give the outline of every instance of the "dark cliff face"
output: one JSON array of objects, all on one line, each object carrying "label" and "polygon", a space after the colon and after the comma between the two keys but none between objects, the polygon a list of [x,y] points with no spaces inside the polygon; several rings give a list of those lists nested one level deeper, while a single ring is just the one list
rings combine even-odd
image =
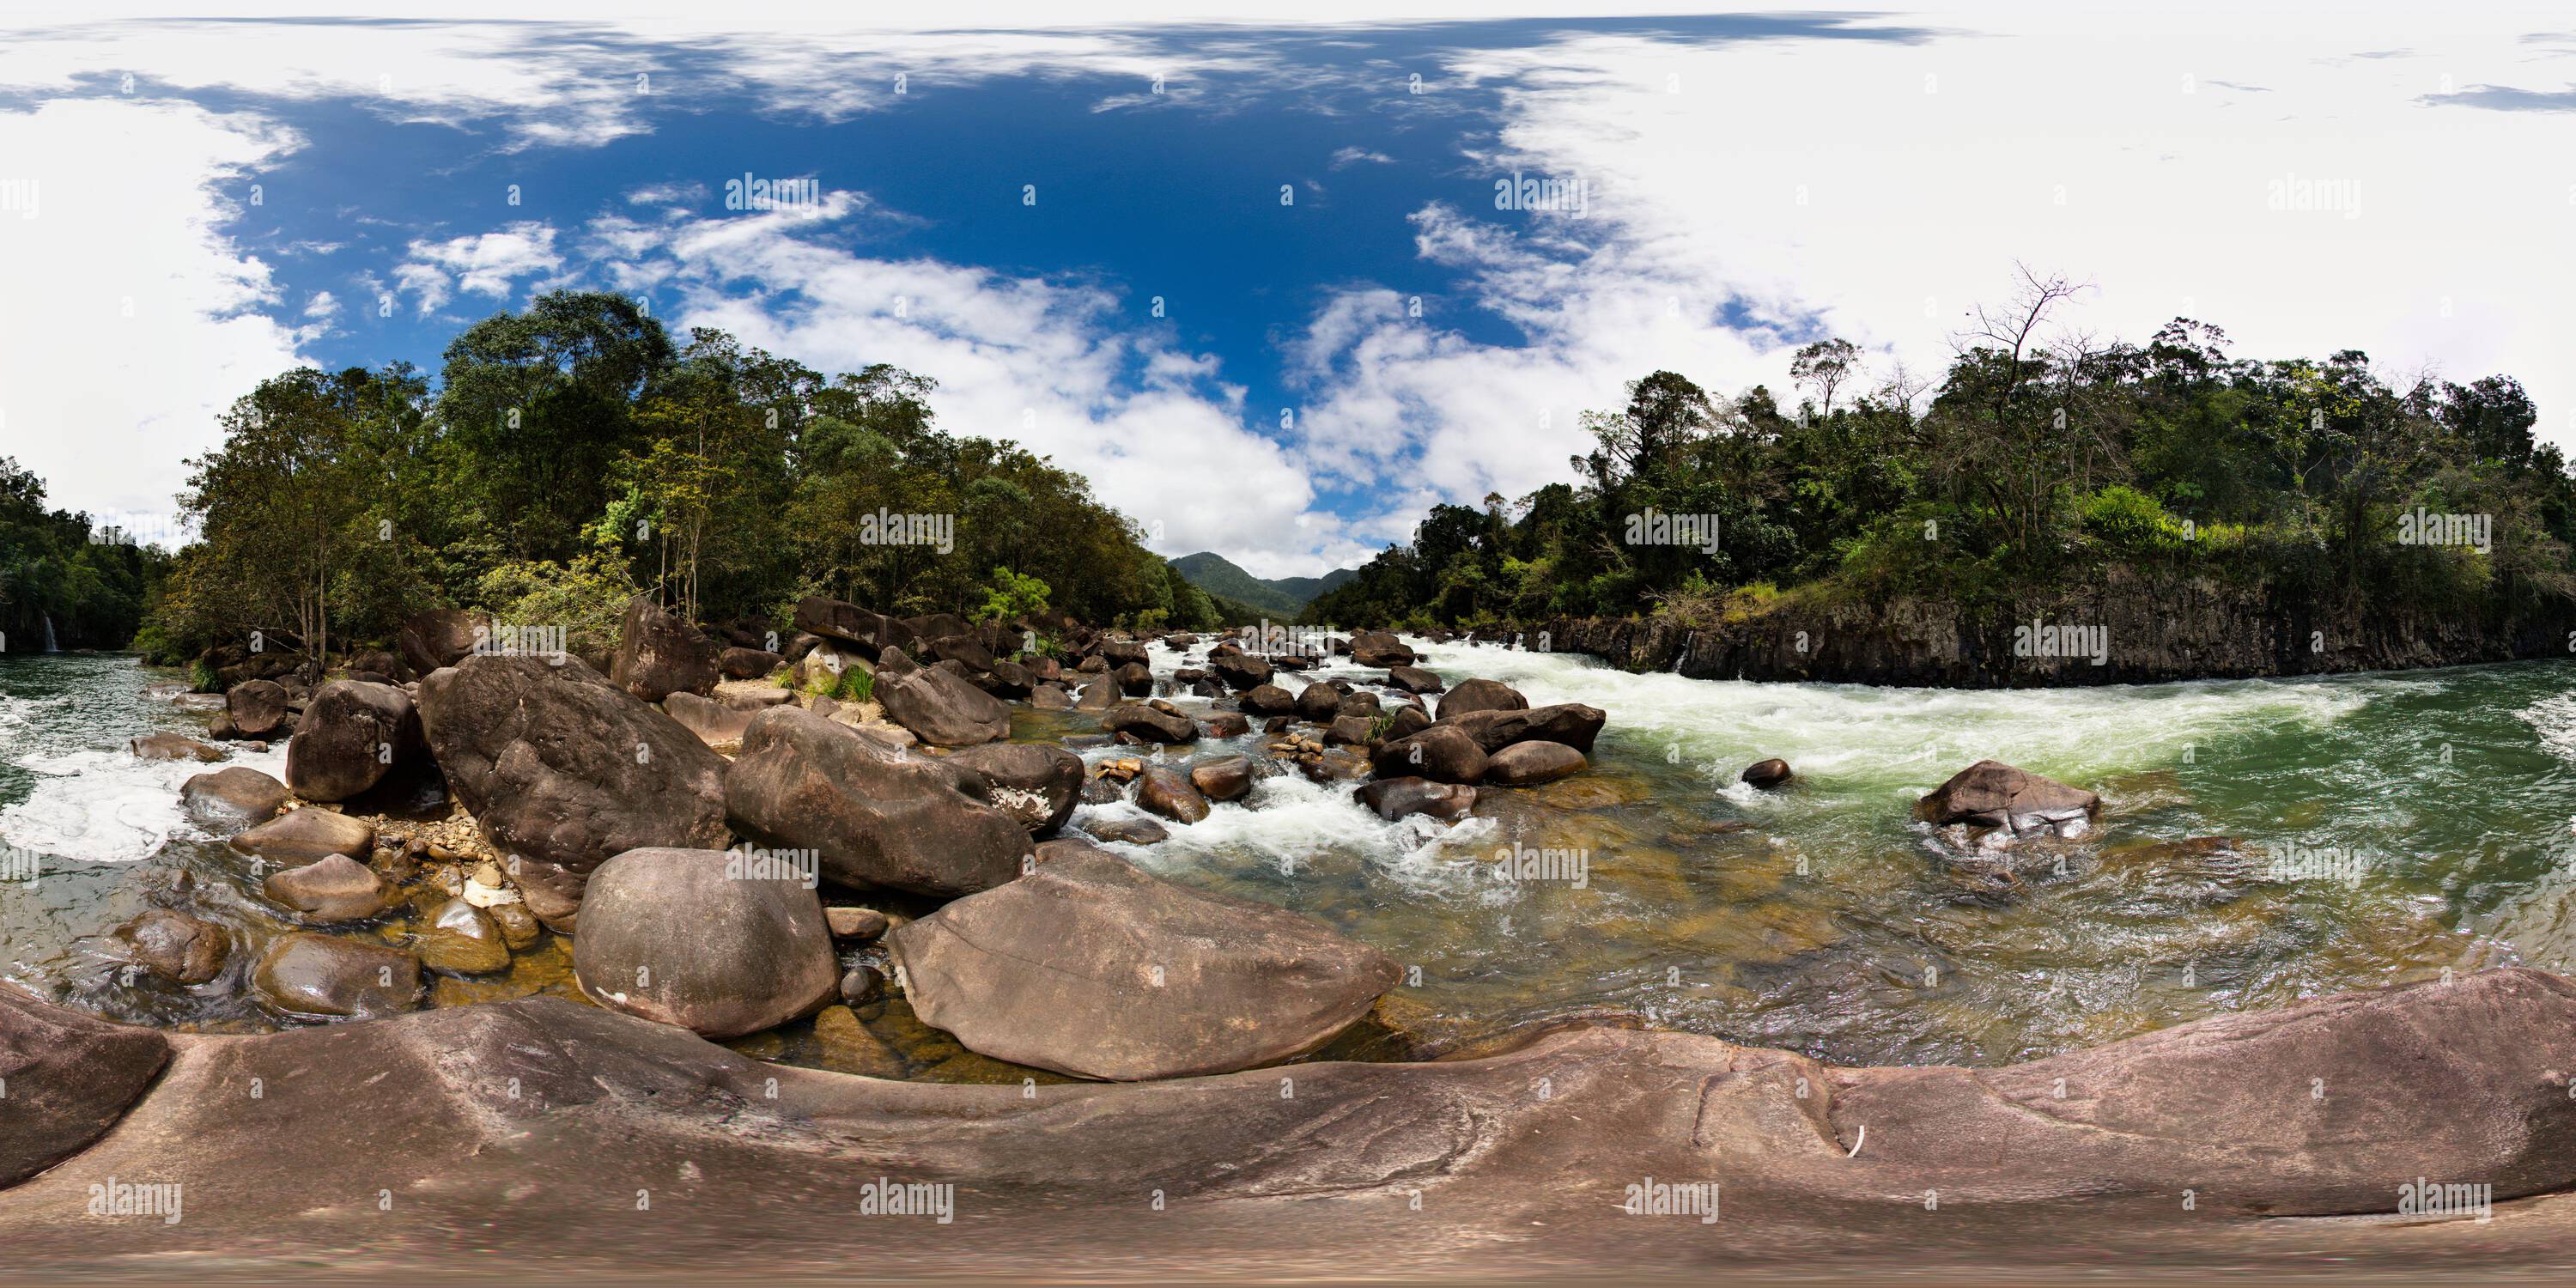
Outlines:
[{"label": "dark cliff face", "polygon": [[2576,614],[2489,617],[2422,612],[2382,615],[2279,602],[2262,590],[2204,581],[2071,588],[2045,601],[1977,608],[1915,600],[1810,608],[1782,605],[1749,620],[1694,627],[1640,619],[1559,619],[1520,627],[1527,648],[1588,653],[1631,671],[1675,671],[1693,678],[1836,682],[1969,688],[2050,687],[2358,672],[2576,655]]}]

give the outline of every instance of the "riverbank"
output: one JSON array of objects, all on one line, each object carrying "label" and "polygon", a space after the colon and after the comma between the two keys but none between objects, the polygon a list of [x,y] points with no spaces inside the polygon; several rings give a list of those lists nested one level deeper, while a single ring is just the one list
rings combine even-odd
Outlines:
[{"label": "riverbank", "polygon": [[2567,656],[2576,637],[2576,614],[2564,611],[2493,618],[2436,612],[2369,614],[2280,601],[2262,589],[2205,579],[2158,582],[2123,573],[2009,606],[1972,607],[1913,598],[1870,603],[1792,594],[1754,610],[1699,624],[1658,617],[1538,619],[1483,629],[1478,637],[1591,655],[1629,671],[1670,671],[1697,679],[1843,683],[1976,689],[2143,684],[2395,671]]}]

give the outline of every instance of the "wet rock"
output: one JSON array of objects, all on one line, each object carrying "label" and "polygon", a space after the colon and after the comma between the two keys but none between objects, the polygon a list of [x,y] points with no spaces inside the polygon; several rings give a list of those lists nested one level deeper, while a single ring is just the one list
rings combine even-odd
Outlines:
[{"label": "wet rock", "polygon": [[1408,776],[1378,779],[1364,784],[1359,791],[1360,802],[1384,819],[1392,821],[1419,813],[1449,822],[1467,816],[1474,806],[1479,793],[1475,787],[1434,781],[1420,777]]},{"label": "wet rock", "polygon": [[273,818],[291,797],[286,785],[265,773],[244,767],[234,767],[191,776],[181,787],[182,811],[196,824],[211,831],[223,832],[256,825]]},{"label": "wet rock", "polygon": [[220,749],[173,732],[164,731],[128,739],[127,750],[134,756],[145,761],[195,760],[205,764],[225,759],[226,753]]},{"label": "wet rock", "polygon": [[860,942],[876,939],[890,927],[890,919],[883,913],[863,907],[826,907],[825,912],[827,925],[832,938],[837,941]]},{"label": "wet rock", "polygon": [[1029,848],[1026,827],[991,803],[989,780],[970,770],[901,751],[844,727],[790,707],[756,716],[724,781],[732,824],[744,834],[771,848],[816,850],[823,875],[843,885],[885,887],[936,896],[952,896],[982,890],[1015,877]]},{"label": "wet rock", "polygon": [[1275,671],[1267,659],[1245,655],[1229,655],[1211,658],[1208,668],[1213,675],[1237,692],[1249,691],[1271,683]]},{"label": "wet rock", "polygon": [[1915,804],[1915,817],[1938,826],[1962,824],[1974,831],[2003,830],[2016,837],[2045,832],[2063,836],[2078,834],[2099,818],[2100,802],[2097,795],[1988,759],[1959,772]]},{"label": "wet rock", "polygon": [[427,969],[451,975],[481,975],[508,969],[511,951],[497,924],[486,912],[459,898],[450,898],[431,913],[431,924],[416,950]]},{"label": "wet rock", "polygon": [[1075,704],[1072,696],[1059,684],[1045,683],[1032,688],[1029,699],[1030,705],[1035,709],[1043,711],[1060,711],[1073,709]]},{"label": "wet rock", "polygon": [[662,710],[710,748],[739,744],[755,713],[741,710],[686,691],[669,694],[661,701]]},{"label": "wet rock", "polygon": [[1371,742],[1376,720],[1370,716],[1354,715],[1335,719],[1324,733],[1324,741],[1329,745],[1366,745]]},{"label": "wet rock", "polygon": [[1350,642],[1350,656],[1357,665],[1368,668],[1383,669],[1414,665],[1418,660],[1415,654],[1392,633],[1384,631],[1368,631],[1353,636]]},{"label": "wet rock", "polygon": [[1300,773],[1311,782],[1321,784],[1366,778],[1372,772],[1369,761],[1347,749],[1335,748],[1310,760],[1302,761],[1299,766]]},{"label": "wet rock", "polygon": [[767,677],[788,663],[780,654],[760,649],[735,646],[724,649],[719,658],[719,671],[726,679],[751,680]]},{"label": "wet rock", "polygon": [[1250,723],[1241,713],[1227,712],[1213,712],[1200,718],[1199,723],[1206,736],[1213,738],[1229,738],[1242,736],[1250,732]]},{"label": "wet rock", "polygon": [[334,802],[347,800],[377,785],[398,769],[415,765],[424,753],[421,728],[412,698],[401,689],[390,685],[335,681],[322,685],[304,711],[287,749],[286,783],[306,801]]},{"label": "wet rock", "polygon": [[[869,1005],[883,996],[885,982],[883,976],[873,968],[861,965],[844,972],[838,986],[838,993],[845,1007],[856,1007]],[[818,1035],[823,1026],[818,1019]]]},{"label": "wet rock", "polygon": [[1153,692],[1154,683],[1150,669],[1140,661],[1121,664],[1114,673],[1115,684],[1122,693],[1129,696],[1143,696]]},{"label": "wet rock", "polygon": [[1244,711],[1264,716],[1283,716],[1292,714],[1296,709],[1296,699],[1280,686],[1265,683],[1253,687],[1242,694],[1240,701]]},{"label": "wet rock", "polygon": [[1564,744],[1540,741],[1512,744],[1489,757],[1482,782],[1507,786],[1523,786],[1547,783],[1581,772],[1589,764],[1583,754]]},{"label": "wet rock", "polygon": [[1254,778],[1251,760],[1244,756],[1234,755],[1199,761],[1193,764],[1189,771],[1189,781],[1209,802],[1224,802],[1239,800],[1249,795]]},{"label": "wet rock", "polygon": [[25,996],[12,985],[0,983],[0,1126],[0,1189],[14,1186],[78,1152],[106,1134],[149,1087],[170,1056],[170,1042],[155,1030],[111,1023]]},{"label": "wet rock", "polygon": [[1472,784],[1483,778],[1489,758],[1472,737],[1454,726],[1434,725],[1415,734],[1382,742],[1375,747],[1369,760],[1377,777],[1421,777],[1444,783]]},{"label": "wet rock", "polygon": [[230,940],[223,928],[197,917],[169,909],[151,909],[120,926],[114,936],[122,942],[127,960],[166,980],[185,985],[203,984],[217,977],[229,955]]},{"label": "wet rock", "polygon": [[1006,700],[1024,699],[1030,695],[1036,683],[1028,669],[1013,661],[999,660],[993,663],[985,675],[978,677],[977,683],[989,693]]},{"label": "wet rock", "polygon": [[1389,669],[1387,684],[1404,692],[1416,694],[1439,693],[1445,686],[1436,674],[1416,666],[1397,666]]},{"label": "wet rock", "polygon": [[1548,741],[1562,743],[1588,755],[1607,717],[1600,709],[1581,704],[1557,704],[1523,711],[1487,711],[1471,712],[1437,722],[1466,731],[1489,754],[1522,741]]},{"label": "wet rock", "polygon": [[379,916],[400,902],[400,894],[392,884],[370,867],[346,854],[335,853],[307,865],[270,874],[262,884],[268,897],[301,914],[308,922],[323,923],[363,920]]},{"label": "wet rock", "polygon": [[1080,659],[1075,668],[1078,674],[1106,674],[1111,668],[1106,658],[1098,654],[1091,654]]},{"label": "wet rock", "polygon": [[1345,695],[1335,712],[1336,718],[1347,718],[1353,716],[1374,718],[1384,713],[1382,704],[1375,693],[1364,691],[1356,691]]},{"label": "wet rock", "polygon": [[422,980],[419,960],[406,950],[314,932],[301,931],[284,934],[270,944],[252,973],[254,995],[269,1007],[290,1016],[310,1019],[373,1018],[415,1009],[420,999]]},{"label": "wet rock", "polygon": [[1419,704],[1406,703],[1393,708],[1386,736],[1394,738],[1405,738],[1421,732],[1433,723],[1428,714]]},{"label": "wet rock", "polygon": [[542,927],[537,917],[523,901],[496,903],[484,911],[497,928],[506,947],[514,952],[524,950],[534,945],[542,935]]},{"label": "wet rock", "polygon": [[330,856],[346,856],[353,860],[372,853],[375,829],[365,822],[326,810],[303,808],[233,836],[229,843],[233,849],[284,864],[309,864]]},{"label": "wet rock", "polygon": [[753,1033],[811,1013],[836,996],[840,974],[819,896],[798,881],[729,872],[728,855],[721,851],[650,848],[621,853],[593,873],[573,947],[575,974],[583,992],[601,1005],[719,1039]]},{"label": "wet rock", "polygon": [[948,761],[974,770],[990,782],[990,803],[1035,835],[1050,834],[1062,826],[1075,808],[1085,777],[1083,762],[1075,755],[1058,747],[1035,744],[994,743],[958,751]]},{"label": "wet rock", "polygon": [[1296,694],[1293,713],[1300,719],[1316,723],[1330,723],[1338,713],[1340,705],[1347,695],[1347,687],[1336,682],[1326,681],[1310,684]]},{"label": "wet rock", "polygon": [[554,925],[578,905],[584,876],[617,852],[657,845],[720,847],[730,838],[725,824],[724,761],[671,716],[619,689],[576,658],[559,667],[530,656],[476,655],[421,682],[420,714],[431,753],[493,851],[519,860],[511,874],[537,914]]},{"label": "wet rock", "polygon": [[1216,1074],[1268,1064],[1311,1050],[1356,1020],[1399,978],[1394,961],[1316,921],[1272,906],[1212,896],[1153,877],[1112,856],[1097,852],[1057,858],[1011,885],[954,903],[893,933],[888,942],[908,973],[910,1003],[923,1022],[951,1033],[970,1050],[1000,1059],[1090,1078],[1132,1080]]},{"label": "wet rock", "polygon": [[1208,800],[1177,769],[1158,766],[1145,770],[1140,780],[1137,801],[1142,808],[1171,820],[1187,824],[1204,820],[1209,812]]},{"label": "wet rock", "polygon": [[1111,709],[1101,720],[1103,729],[1115,733],[1129,733],[1148,741],[1173,745],[1195,742],[1199,736],[1197,724],[1185,715],[1158,709],[1144,704],[1128,703]]},{"label": "wet rock", "polygon": [[1150,819],[1129,818],[1125,819],[1097,819],[1086,822],[1083,827],[1094,839],[1103,842],[1143,845],[1156,844],[1168,839],[1169,833],[1164,827]]},{"label": "wet rock", "polygon": [[1442,719],[1479,711],[1524,711],[1530,706],[1522,694],[1501,682],[1480,677],[1462,681],[1439,699],[1437,715]]},{"label": "wet rock", "polygon": [[232,687],[226,694],[225,710],[235,737],[250,739],[264,739],[291,732],[291,712],[292,696],[286,688],[272,680],[255,679]]},{"label": "wet rock", "polygon": [[678,691],[703,695],[711,692],[720,677],[720,648],[693,624],[661,608],[650,595],[641,595],[629,602],[609,677],[618,688],[645,702],[658,702]]},{"label": "wet rock", "polygon": [[1758,789],[1769,789],[1785,783],[1793,776],[1790,766],[1784,759],[1770,758],[1755,763],[1742,771],[1739,780]]},{"label": "wet rock", "polygon": [[457,609],[431,609],[414,615],[405,621],[397,635],[397,648],[409,669],[417,676],[425,678],[434,671],[457,664],[490,637],[490,622],[486,616]]},{"label": "wet rock", "polygon": [[928,666],[891,679],[879,675],[875,695],[890,720],[908,729],[926,743],[947,747],[964,747],[1004,739],[1009,736],[1010,714],[1005,704],[951,672]]}]

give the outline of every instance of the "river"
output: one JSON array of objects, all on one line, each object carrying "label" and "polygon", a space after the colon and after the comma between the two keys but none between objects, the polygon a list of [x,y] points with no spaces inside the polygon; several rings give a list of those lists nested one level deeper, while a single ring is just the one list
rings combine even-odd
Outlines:
[{"label": "river", "polygon": [[[1537,703],[1588,702],[1609,714],[1590,772],[1540,789],[1490,789],[1474,821],[1382,823],[1335,787],[1284,774],[1158,845],[1112,847],[1160,875],[1313,913],[1414,968],[1397,1001],[1425,1030],[1468,1041],[1555,1018],[1625,1011],[1645,1023],[1803,1051],[1835,1062],[1997,1064],[2097,1044],[2209,1014],[2515,961],[2561,969],[2576,951],[2576,663],[2525,663],[2394,674],[2035,691],[1963,691],[1706,681],[1613,671],[1580,657],[1415,641],[1437,674],[1505,680]],[[175,788],[197,765],[142,765],[120,749],[136,732],[203,725],[204,710],[148,687],[173,678],[113,655],[0,658],[0,840],[33,879],[0,882],[0,973],[111,1016],[212,1028],[264,1027],[268,1021],[222,980],[199,991],[122,978],[98,937],[188,876],[189,899],[248,938],[275,932],[246,861],[181,821]],[[2102,794],[2101,825],[2077,840],[1976,853],[1910,819],[1912,800],[1979,758],[2000,759]],[[433,1002],[567,991],[561,942],[549,941],[501,980],[440,980]],[[799,1026],[746,1045],[778,1058],[835,1066],[828,1049]],[[1744,764],[1784,756],[1798,775],[1787,789],[1759,793],[1733,781]],[[930,1061],[915,1076],[985,1078],[1015,1072],[990,1061]],[[1022,712],[1020,737],[1087,730],[1089,717]],[[1535,877],[1499,879],[1493,860],[1521,846],[1542,859]],[[1194,755],[1258,748],[1259,734],[1191,749]],[[1152,664],[1164,678],[1191,659],[1156,645]],[[276,774],[281,754],[237,758]],[[1347,665],[1310,674],[1378,679]]]}]

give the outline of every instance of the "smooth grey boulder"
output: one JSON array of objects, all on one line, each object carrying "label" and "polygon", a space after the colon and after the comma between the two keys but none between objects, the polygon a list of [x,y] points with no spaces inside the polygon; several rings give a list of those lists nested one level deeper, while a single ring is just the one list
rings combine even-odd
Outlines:
[{"label": "smooth grey boulder", "polygon": [[1287,715],[1297,710],[1294,696],[1278,685],[1265,683],[1251,688],[1242,693],[1239,700],[1244,711],[1264,716]]},{"label": "smooth grey boulder", "polygon": [[109,1131],[152,1082],[170,1056],[169,1042],[155,1030],[115,1024],[38,1001],[7,983],[0,983],[0,1104],[0,1190],[20,1183],[91,1144]]},{"label": "smooth grey boulder", "polygon": [[992,743],[959,750],[947,758],[950,764],[965,766],[982,775],[990,784],[989,803],[1012,817],[1033,835],[1051,834],[1066,822],[1078,802],[1086,773],[1081,758],[1061,747],[1026,743]]},{"label": "smooth grey boulder", "polygon": [[267,739],[288,729],[291,713],[292,694],[284,687],[271,679],[254,679],[234,686],[226,692],[225,713],[235,736],[244,739]]},{"label": "smooth grey boulder", "polygon": [[1010,710],[1000,701],[948,670],[936,666],[919,668],[895,677],[879,674],[874,694],[891,721],[911,731],[926,743],[946,747],[965,747],[1008,738],[1010,730]]},{"label": "smooth grey boulder", "polygon": [[1409,736],[1394,738],[1376,745],[1371,754],[1371,769],[1377,777],[1419,777],[1452,784],[1474,784],[1482,778],[1488,766],[1488,756],[1465,731],[1446,725],[1433,725]]},{"label": "smooth grey boulder", "polygon": [[306,801],[335,802],[354,797],[377,785],[398,768],[414,763],[424,754],[420,723],[411,697],[394,685],[339,680],[324,684],[307,706],[288,746],[285,783]]},{"label": "smooth grey boulder", "polygon": [[495,850],[513,860],[511,876],[530,897],[532,909],[554,921],[578,905],[584,876],[614,854],[651,846],[722,848],[726,843],[724,761],[669,715],[619,689],[576,658],[557,666],[533,656],[474,655],[421,681],[419,704],[426,741],[449,784]]},{"label": "smooth grey boulder", "polygon": [[1476,787],[1437,782],[1421,777],[1407,776],[1375,779],[1359,788],[1358,800],[1382,818],[1391,821],[1418,814],[1451,822],[1464,817],[1472,811],[1478,795]]},{"label": "smooth grey boulder", "polygon": [[285,784],[265,773],[237,766],[192,776],[181,787],[182,810],[192,822],[211,831],[222,832],[256,825],[274,818],[292,796]]},{"label": "smooth grey boulder", "polygon": [[1564,744],[1545,741],[1528,741],[1514,744],[1492,754],[1488,759],[1482,782],[1505,786],[1521,786],[1542,784],[1581,772],[1589,764],[1584,754]]},{"label": "smooth grey boulder", "polygon": [[1964,769],[1917,802],[1914,817],[1938,826],[1962,823],[1975,831],[2002,830],[2016,837],[2044,832],[2072,836],[2099,819],[2099,796],[1990,759]]},{"label": "smooth grey boulder", "polygon": [[1146,810],[1176,822],[1187,824],[1204,820],[1210,812],[1209,802],[1182,771],[1166,766],[1153,766],[1145,770],[1139,782],[1137,803]]},{"label": "smooth grey boulder", "polygon": [[122,943],[127,960],[161,978],[191,986],[212,981],[221,971],[230,953],[230,938],[221,927],[197,917],[170,909],[155,908],[146,911],[117,928],[114,936]]},{"label": "smooth grey boulder", "polygon": [[1490,710],[1469,712],[1453,717],[1445,717],[1436,723],[1455,727],[1471,735],[1488,755],[1513,744],[1529,741],[1549,741],[1564,744],[1589,755],[1606,720],[1606,714],[1596,707],[1568,703],[1517,711]]},{"label": "smooth grey boulder", "polygon": [[915,1014],[980,1054],[1084,1077],[1125,1081],[1222,1073],[1268,1064],[1311,1050],[1361,1017],[1399,978],[1394,961],[1310,918],[1270,906],[1206,894],[1153,877],[1104,852],[1089,850],[1057,856],[1010,885],[959,901],[890,933],[888,940],[905,970]]},{"label": "smooth grey boulder", "polygon": [[1111,709],[1101,718],[1101,728],[1112,733],[1130,733],[1143,740],[1168,744],[1183,744],[1195,742],[1201,734],[1197,724],[1184,714],[1139,703],[1126,703]]},{"label": "smooth grey boulder", "polygon": [[573,947],[575,974],[583,993],[604,1006],[716,1039],[761,1031],[812,1012],[836,996],[840,976],[819,894],[791,875],[763,874],[748,853],[647,847],[618,855],[592,873]]},{"label": "smooth grey boulder", "polygon": [[346,854],[334,853],[307,865],[274,873],[264,878],[263,889],[269,897],[301,914],[307,922],[323,923],[365,920],[381,915],[401,899],[398,890],[374,869]]},{"label": "smooth grey boulder", "polygon": [[1328,724],[1336,717],[1340,704],[1347,695],[1347,687],[1336,681],[1319,681],[1302,688],[1295,696],[1294,710],[1298,718],[1311,722]]},{"label": "smooth grey boulder", "polygon": [[945,898],[988,889],[1017,877],[1030,850],[1028,830],[1017,818],[992,804],[990,780],[970,768],[912,754],[805,711],[782,706],[754,717],[723,783],[733,825],[767,847],[816,850],[822,874],[843,885],[892,888]]}]

